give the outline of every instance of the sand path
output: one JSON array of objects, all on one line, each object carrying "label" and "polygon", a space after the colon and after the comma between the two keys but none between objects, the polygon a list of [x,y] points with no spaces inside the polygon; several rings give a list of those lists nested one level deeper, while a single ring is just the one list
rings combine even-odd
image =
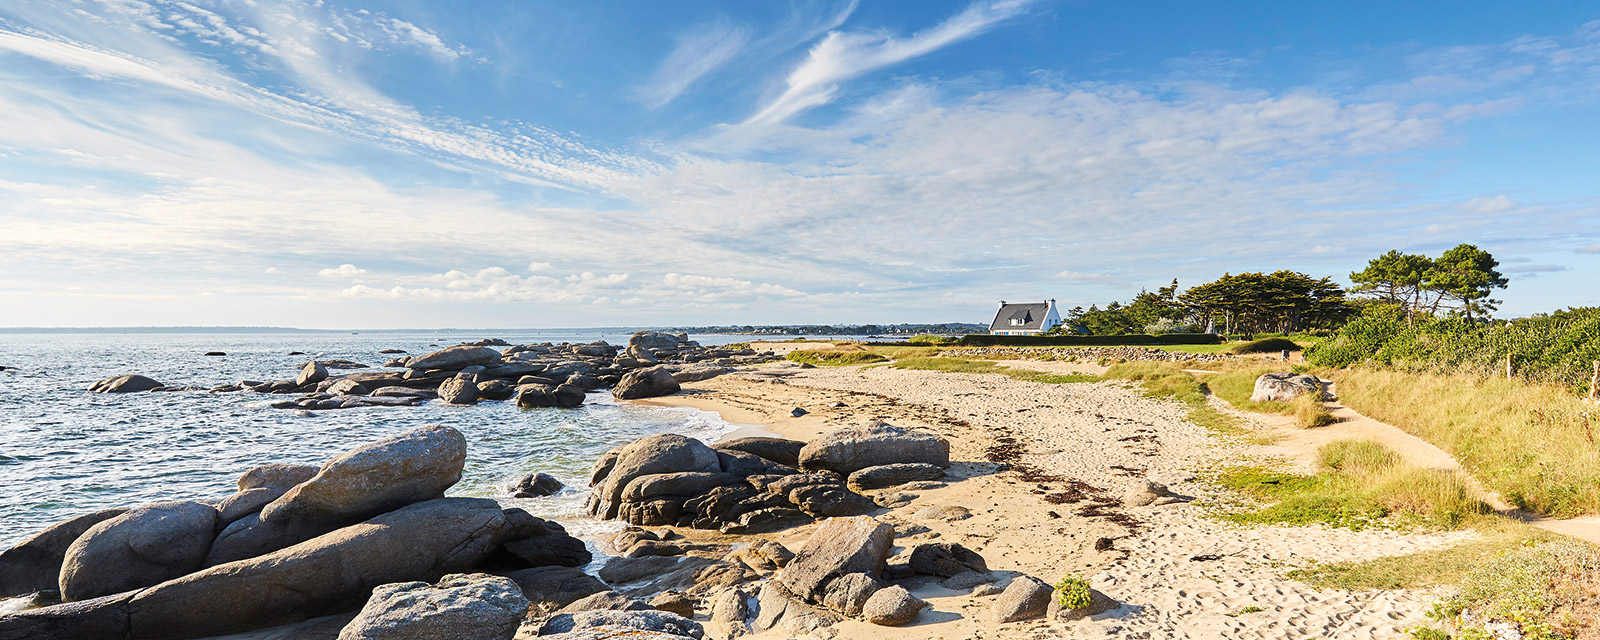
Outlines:
[{"label": "sand path", "polygon": [[[850,368],[774,369],[760,375],[735,374],[691,385],[692,393],[656,401],[718,411],[732,422],[759,424],[785,437],[804,438],[871,418],[932,429],[952,440],[952,481],[940,488],[916,491],[914,501],[879,516],[886,520],[927,526],[928,532],[898,540],[902,553],[920,541],[956,541],[985,555],[991,568],[1009,577],[1020,571],[1052,582],[1069,574],[1089,579],[1094,587],[1126,605],[1110,613],[1069,623],[1045,621],[996,625],[989,621],[989,600],[927,584],[914,591],[933,605],[916,626],[894,629],[847,621],[835,627],[841,638],[1012,638],[1100,636],[1130,638],[1398,638],[1423,619],[1434,594],[1411,590],[1356,592],[1317,588],[1286,577],[1288,570],[1321,562],[1356,560],[1442,548],[1473,537],[1469,532],[1414,534],[1305,527],[1239,527],[1212,520],[1191,502],[1132,508],[1113,507],[1118,489],[1135,477],[1153,477],[1178,493],[1203,501],[1225,498],[1193,472],[1272,453],[1247,444],[1223,442],[1186,420],[1184,406],[1147,398],[1124,383],[1044,384],[1018,381],[998,374],[970,375],[893,369]],[[917,519],[919,509],[954,504],[970,509],[972,518],[955,522]],[[796,406],[811,412],[797,419],[788,415]],[[1111,540],[1110,549],[1095,549],[1102,537]]]}]

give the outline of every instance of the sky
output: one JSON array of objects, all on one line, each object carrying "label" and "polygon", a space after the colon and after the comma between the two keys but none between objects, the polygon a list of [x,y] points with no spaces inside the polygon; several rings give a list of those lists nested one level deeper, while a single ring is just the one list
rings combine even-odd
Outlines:
[{"label": "sky", "polygon": [[1290,269],[1347,282],[1349,273],[1390,248],[1433,255],[1464,242],[1492,251],[1510,280],[1499,315],[1517,316],[1600,301],[1600,2],[1147,2],[1060,0],[660,2],[257,0],[7,0],[0,4],[0,326],[263,325],[311,328],[541,327],[988,321],[998,300],[1102,304],[1177,281],[1186,288],[1228,273]]}]

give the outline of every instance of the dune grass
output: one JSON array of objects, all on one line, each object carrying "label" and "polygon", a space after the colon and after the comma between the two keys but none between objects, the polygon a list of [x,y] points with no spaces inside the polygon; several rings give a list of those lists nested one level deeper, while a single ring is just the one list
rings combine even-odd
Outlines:
[{"label": "dune grass", "polygon": [[1407,373],[1359,368],[1333,373],[1342,403],[1366,415],[1396,426],[1446,450],[1483,483],[1520,508],[1555,518],[1600,513],[1600,407],[1590,406],[1561,388],[1498,379]]},{"label": "dune grass", "polygon": [[989,373],[1005,375],[1017,380],[1056,384],[1090,382],[1097,382],[1102,379],[1098,376],[1083,374],[1055,374],[1031,370],[1002,367],[991,361],[969,359],[950,357],[931,357],[925,356],[896,359],[890,366],[900,369],[937,371],[953,373]]},{"label": "dune grass", "polygon": [[1224,470],[1214,478],[1218,484],[1267,503],[1263,508],[1227,514],[1223,517],[1233,522],[1294,525],[1319,524],[1357,529],[1375,526],[1421,526],[1433,528],[1454,528],[1469,524],[1489,513],[1489,507],[1474,496],[1465,478],[1455,472],[1410,467],[1397,455],[1373,441],[1343,440],[1332,442],[1319,449],[1320,471],[1313,475],[1294,474],[1255,467],[1237,467]]},{"label": "dune grass", "polygon": [[884,362],[889,359],[878,354],[867,351],[859,347],[840,347],[829,349],[799,350],[790,353],[785,357],[792,361],[805,363],[820,366],[848,366]]},{"label": "dune grass", "polygon": [[1319,393],[1308,393],[1301,395],[1290,403],[1293,409],[1296,425],[1302,428],[1317,428],[1333,424],[1339,420],[1331,413],[1322,400]]}]

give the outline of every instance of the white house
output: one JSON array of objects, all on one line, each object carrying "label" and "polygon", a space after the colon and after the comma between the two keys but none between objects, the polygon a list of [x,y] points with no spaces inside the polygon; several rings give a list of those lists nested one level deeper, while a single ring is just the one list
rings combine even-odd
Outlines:
[{"label": "white house", "polygon": [[995,335],[1034,335],[1046,332],[1062,324],[1062,320],[1057,310],[1056,301],[1051,299],[1041,303],[1008,303],[1000,300],[998,310],[990,326],[990,334]]}]

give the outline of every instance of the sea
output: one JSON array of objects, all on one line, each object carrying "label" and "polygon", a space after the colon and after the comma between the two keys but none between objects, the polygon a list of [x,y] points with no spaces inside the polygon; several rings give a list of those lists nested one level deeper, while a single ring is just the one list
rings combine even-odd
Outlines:
[{"label": "sea", "polygon": [[[252,467],[273,462],[318,465],[347,450],[417,426],[435,424],[456,427],[469,441],[465,475],[449,495],[494,498],[564,524],[575,534],[591,540],[618,525],[593,521],[582,515],[589,467],[606,450],[650,434],[672,432],[712,442],[739,428],[711,412],[619,402],[606,391],[591,393],[581,409],[521,409],[511,402],[486,402],[473,406],[448,406],[437,402],[415,407],[376,407],[320,411],[306,417],[267,406],[285,397],[250,392],[214,393],[203,391],[97,394],[85,390],[96,380],[116,375],[140,373],[170,386],[209,387],[246,380],[290,380],[308,359],[346,359],[376,367],[394,356],[377,353],[384,349],[402,349],[414,355],[481,338],[500,338],[512,344],[608,341],[625,346],[629,334],[529,331],[488,334],[445,331],[330,333],[128,333],[0,334],[0,433],[0,550],[15,545],[55,522],[100,509],[175,500],[218,500],[234,492],[238,476]],[[511,499],[508,490],[523,475],[535,472],[551,473],[569,487],[554,497]],[[750,335],[692,335],[706,347],[750,339]]]}]

